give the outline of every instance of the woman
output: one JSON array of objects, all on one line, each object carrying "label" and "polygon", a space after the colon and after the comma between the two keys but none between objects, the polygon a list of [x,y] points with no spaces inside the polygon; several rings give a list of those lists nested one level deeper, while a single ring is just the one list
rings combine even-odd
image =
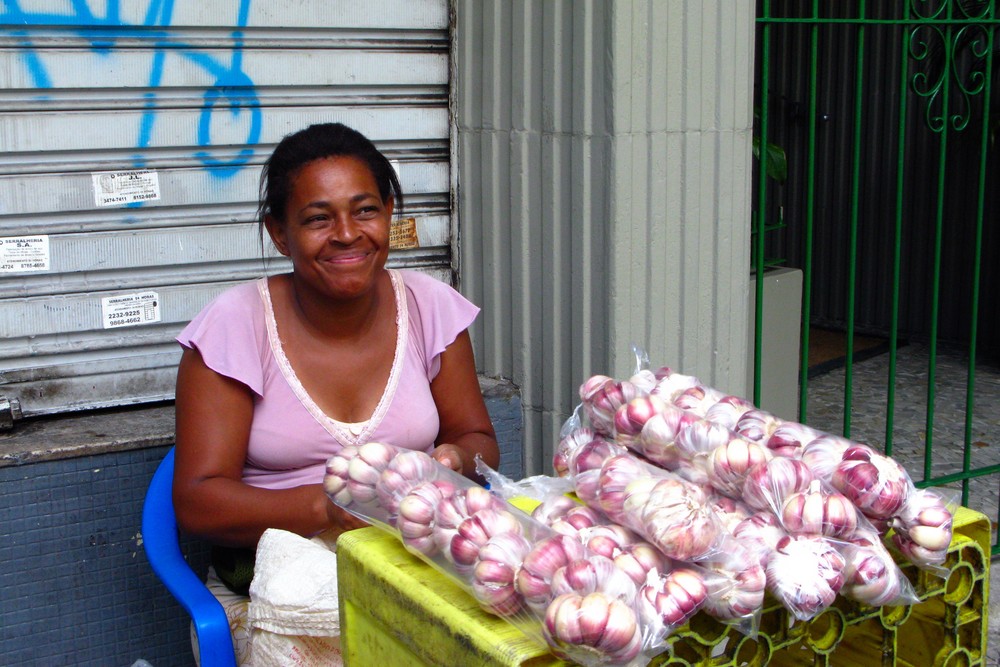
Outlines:
[{"label": "woman", "polygon": [[[480,393],[467,329],[479,310],[449,287],[420,273],[386,269],[391,216],[403,197],[392,165],[363,135],[341,124],[320,124],[283,138],[265,165],[261,182],[260,218],[278,252],[290,258],[293,271],[232,288],[210,303],[177,338],[184,348],[178,374],[176,397],[176,464],[173,493],[180,528],[222,547],[213,554],[215,570],[239,571],[266,528],[278,528],[308,537],[322,533],[325,541],[364,524],[327,499],[321,484],[327,459],[345,446],[374,441],[427,451],[439,462],[467,476],[474,476],[476,455],[495,468],[499,457],[494,431]],[[247,576],[229,586],[244,593]]]}]

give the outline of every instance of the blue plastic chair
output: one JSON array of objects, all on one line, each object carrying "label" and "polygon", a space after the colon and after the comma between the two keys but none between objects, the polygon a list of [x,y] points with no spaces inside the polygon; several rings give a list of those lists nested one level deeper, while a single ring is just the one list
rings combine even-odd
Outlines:
[{"label": "blue plastic chair", "polygon": [[181,551],[172,497],[172,485],[174,469],[174,451],[172,447],[159,465],[148,487],[144,502],[142,521],[143,546],[153,570],[169,591],[185,609],[191,617],[197,634],[201,667],[236,667],[234,651],[228,620],[222,606],[188,564]]}]

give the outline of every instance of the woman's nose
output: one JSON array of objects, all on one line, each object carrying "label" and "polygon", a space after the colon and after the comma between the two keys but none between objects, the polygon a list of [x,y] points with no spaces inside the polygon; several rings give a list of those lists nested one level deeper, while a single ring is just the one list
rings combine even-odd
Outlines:
[{"label": "woman's nose", "polygon": [[348,244],[358,239],[361,235],[360,226],[358,226],[351,216],[341,216],[336,221],[333,227],[330,239],[332,243]]}]

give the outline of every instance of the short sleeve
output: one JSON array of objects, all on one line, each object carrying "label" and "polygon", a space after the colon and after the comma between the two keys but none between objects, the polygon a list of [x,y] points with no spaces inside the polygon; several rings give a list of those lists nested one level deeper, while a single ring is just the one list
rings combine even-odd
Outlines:
[{"label": "short sleeve", "polygon": [[440,354],[464,331],[473,323],[480,309],[450,286],[428,275],[416,271],[408,270],[401,272],[406,289],[410,323],[419,339],[425,361],[428,379],[433,380],[440,368]]},{"label": "short sleeve", "polygon": [[215,372],[243,383],[259,396],[263,395],[264,380],[261,350],[266,348],[267,336],[262,304],[257,282],[237,286],[222,293],[206,306],[181,332],[175,339],[184,347],[197,349],[207,366]]}]

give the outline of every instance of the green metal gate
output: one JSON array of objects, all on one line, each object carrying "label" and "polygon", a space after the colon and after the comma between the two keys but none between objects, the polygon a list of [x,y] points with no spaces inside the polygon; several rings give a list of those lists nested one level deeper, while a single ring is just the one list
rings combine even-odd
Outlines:
[{"label": "green metal gate", "polygon": [[[1000,553],[996,524],[1000,518],[1000,314],[995,297],[1000,288],[1000,88],[997,0],[908,0],[895,2],[758,0],[755,144],[761,159],[756,161],[753,257],[757,295],[754,399],[759,405],[761,378],[763,274],[775,265],[799,268],[803,279],[799,421],[816,426],[814,388],[817,383],[814,339],[820,334],[841,341],[840,433],[881,447],[904,462],[917,485],[955,487],[962,503],[994,517],[993,554]],[[859,399],[863,374],[874,363],[879,369],[878,383],[863,379],[865,392],[878,387],[878,397]],[[920,369],[903,371],[902,361],[917,358]]]}]

